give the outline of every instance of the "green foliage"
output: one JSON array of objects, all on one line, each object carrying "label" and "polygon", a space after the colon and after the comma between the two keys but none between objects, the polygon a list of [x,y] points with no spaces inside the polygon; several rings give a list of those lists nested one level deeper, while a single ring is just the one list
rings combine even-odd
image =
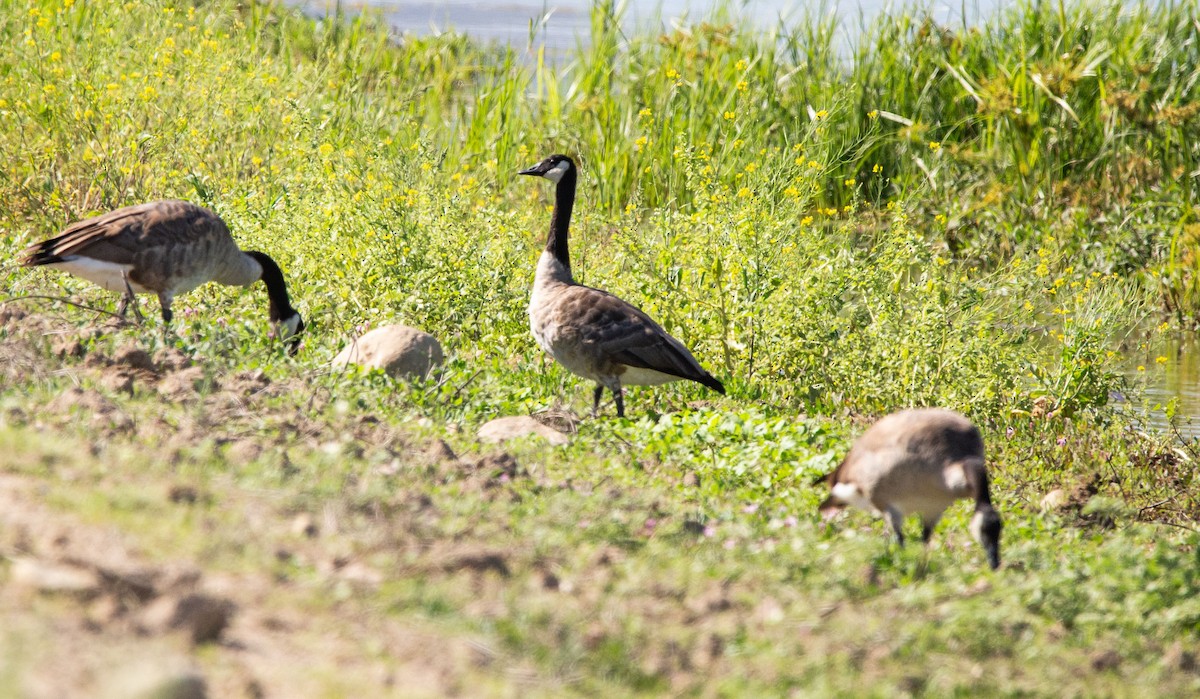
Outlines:
[{"label": "green foliage", "polygon": [[[371,553],[390,577],[362,603],[374,614],[420,617],[451,631],[482,635],[581,693],[979,693],[996,687],[971,679],[978,663],[1011,679],[1012,692],[1105,694],[1117,680],[1071,674],[1098,642],[1129,653],[1128,678],[1183,692],[1193,680],[1154,669],[1165,643],[1196,637],[1194,536],[1134,524],[1155,517],[1186,527],[1198,511],[1190,464],[1132,426],[1110,398],[1123,387],[1117,344],[1161,302],[1185,325],[1197,302],[1192,213],[1194,6],[1020,4],[975,29],[940,28],[916,9],[879,17],[846,55],[835,19],[823,14],[763,37],[723,12],[660,36],[623,35],[618,4],[596,3],[591,36],[563,64],[451,35],[396,38],[370,15],[313,22],[284,8],[222,0],[200,4],[0,0],[0,198],[0,248],[7,255],[85,215],[170,195],[214,207],[245,247],[267,250],[280,262],[310,331],[296,359],[267,337],[263,293],[208,285],[177,300],[176,337],[162,341],[157,324],[85,336],[86,354],[134,341],[153,353],[166,343],[202,358],[213,388],[240,371],[262,369],[289,388],[233,417],[207,415],[203,400],[166,405],[153,391],[111,392],[79,361],[0,384],[5,439],[22,446],[73,380],[115,401],[140,425],[204,423],[206,431],[167,458],[136,434],[106,434],[80,406],[58,430],[138,454],[110,458],[129,483],[55,483],[60,506],[150,537],[150,549],[179,546],[230,570],[254,566],[240,520],[215,533],[144,495],[145,479],[187,476],[227,494],[268,491],[287,515],[335,503],[349,514],[344,550]],[[415,443],[436,437],[475,457],[474,427],[495,415],[584,410],[591,388],[546,360],[530,339],[524,307],[552,201],[549,187],[513,175],[550,152],[572,152],[583,168],[572,246],[577,277],[636,303],[683,341],[731,390],[726,399],[686,384],[629,392],[630,420],[583,421],[569,446],[508,445],[531,479],[478,493],[460,472],[431,468],[362,425],[400,431]],[[985,433],[1010,567],[991,579],[965,532],[968,511],[952,509],[932,551],[887,549],[880,524],[858,514],[822,530],[813,512],[823,493],[808,483],[833,467],[869,417],[910,405],[943,405],[971,413]],[[448,348],[448,362],[429,379],[399,384],[375,372],[332,372],[325,365],[349,336],[394,320],[432,331]],[[469,538],[522,553],[510,582],[487,589],[494,612],[475,613],[479,585],[408,568],[430,542]],[[8,296],[59,296],[93,306],[116,301],[78,279],[6,266],[0,272]],[[235,464],[220,441],[250,435],[269,442],[257,459]],[[91,322],[92,312],[42,299],[40,308],[64,328]],[[1052,487],[1072,488],[1072,509],[1040,517],[1033,506]],[[34,452],[11,471],[54,480],[58,471]],[[587,593],[550,595],[536,581],[549,570]],[[318,580],[312,564],[272,560],[274,574]],[[907,683],[914,657],[941,669],[924,688]],[[710,603],[704,595],[723,585],[734,591]],[[395,519],[410,529],[371,530]]]}]

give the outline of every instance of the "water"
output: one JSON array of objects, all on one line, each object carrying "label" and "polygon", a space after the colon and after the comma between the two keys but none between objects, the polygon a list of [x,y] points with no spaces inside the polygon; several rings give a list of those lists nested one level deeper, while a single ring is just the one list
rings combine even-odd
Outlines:
[{"label": "water", "polygon": [[1194,332],[1164,334],[1152,342],[1146,352],[1135,356],[1125,374],[1138,402],[1148,410],[1148,428],[1165,431],[1172,431],[1166,407],[1175,400],[1175,426],[1181,437],[1187,440],[1200,439],[1200,342]]},{"label": "water", "polygon": [[[518,48],[544,46],[549,57],[561,57],[586,40],[590,32],[590,11],[593,0],[513,0],[494,2],[483,0],[362,0],[339,3],[342,11],[353,12],[369,6],[399,31],[423,34],[454,30],[482,40],[509,44]],[[848,42],[859,25],[859,17],[869,19],[890,8],[906,6],[889,0],[829,0],[825,2],[805,2],[797,0],[742,0],[738,2],[721,2],[717,0],[661,0],[657,2],[627,2],[624,18],[627,31],[659,31],[671,29],[675,24],[699,21],[708,16],[714,5],[732,6],[734,13],[767,30],[783,25],[791,27],[804,18],[806,13],[835,12],[842,21],[841,28]],[[1000,0],[964,0],[957,2],[935,0],[923,5],[936,21],[944,25],[960,25],[976,21],[999,6]],[[336,0],[284,0],[305,10],[310,16],[326,16],[338,7]]]}]

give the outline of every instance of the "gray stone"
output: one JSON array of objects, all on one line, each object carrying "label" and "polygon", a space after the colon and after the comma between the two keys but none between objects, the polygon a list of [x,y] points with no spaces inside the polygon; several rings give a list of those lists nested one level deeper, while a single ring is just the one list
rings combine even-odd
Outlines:
[{"label": "gray stone", "polygon": [[105,699],[205,699],[209,696],[205,678],[184,658],[156,657],[138,660],[110,672],[102,682],[102,691],[98,694]]},{"label": "gray stone", "polygon": [[66,564],[43,561],[31,558],[20,557],[13,560],[9,578],[13,584],[34,589],[40,592],[66,594],[83,597],[91,597],[98,593],[100,588],[100,579],[94,570]]},{"label": "gray stone", "polygon": [[570,440],[569,436],[561,432],[541,423],[529,416],[508,416],[492,420],[480,427],[477,433],[478,440],[487,443],[501,443],[516,438],[533,435],[543,438],[554,445],[566,445]]},{"label": "gray stone", "polygon": [[444,356],[440,343],[431,335],[417,329],[401,325],[388,325],[370,331],[348,344],[332,361],[333,367],[344,367],[351,363],[370,368],[382,368],[390,376],[398,379],[425,378],[432,368],[442,363]]}]

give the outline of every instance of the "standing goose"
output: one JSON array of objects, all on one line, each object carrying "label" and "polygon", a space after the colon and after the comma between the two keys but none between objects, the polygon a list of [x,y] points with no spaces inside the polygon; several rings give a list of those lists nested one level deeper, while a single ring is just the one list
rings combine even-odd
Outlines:
[{"label": "standing goose", "polygon": [[295,354],[304,325],[301,316],[291,305],[280,267],[265,253],[239,250],[223,220],[209,210],[181,200],[163,200],[127,207],[72,224],[59,235],[31,246],[24,251],[21,266],[46,266],[62,270],[124,295],[117,313],[123,316],[136,293],[156,293],[165,325],[174,317],[170,308],[174,297],[210,281],[243,287],[261,279],[266,287],[270,303],[269,316],[281,337],[288,340],[290,354]]},{"label": "standing goose", "polygon": [[696,381],[720,393],[725,394],[723,384],[706,371],[683,345],[638,308],[609,293],[576,283],[572,276],[568,252],[568,232],[575,196],[577,176],[574,162],[566,155],[552,155],[533,167],[523,170],[518,174],[542,177],[556,183],[556,199],[547,242],[538,264],[529,307],[532,333],[540,346],[571,373],[596,382],[592,414],[596,415],[605,387],[612,391],[619,418],[624,416],[622,385],[655,385],[682,379]]},{"label": "standing goose", "polygon": [[818,509],[826,519],[852,505],[886,517],[893,529],[899,544],[903,545],[902,525],[904,516],[915,513],[921,516],[923,541],[927,544],[944,510],[957,498],[972,497],[975,501],[975,512],[970,524],[970,532],[985,550],[992,569],[1000,566],[999,540],[1002,526],[1000,518],[991,502],[982,438],[977,428],[963,415],[944,409],[909,409],[886,416],[873,425],[855,442],[847,456],[833,472],[818,479],[830,483],[831,493]]}]

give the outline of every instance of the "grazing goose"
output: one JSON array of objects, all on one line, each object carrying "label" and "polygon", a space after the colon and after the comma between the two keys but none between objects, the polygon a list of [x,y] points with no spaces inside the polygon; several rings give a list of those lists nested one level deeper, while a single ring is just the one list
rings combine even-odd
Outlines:
[{"label": "grazing goose", "polygon": [[542,177],[556,183],[556,199],[547,242],[538,264],[529,307],[532,333],[540,346],[570,372],[597,383],[592,414],[596,414],[605,387],[613,393],[619,418],[624,416],[622,385],[655,385],[681,379],[696,381],[724,395],[724,386],[703,368],[686,348],[641,310],[609,293],[575,283],[572,276],[568,252],[568,232],[575,196],[577,176],[574,161],[565,155],[552,155],[533,167],[523,170],[518,174]]},{"label": "grazing goose", "polygon": [[885,516],[894,530],[898,543],[903,546],[902,524],[905,516],[915,513],[921,516],[924,542],[928,542],[944,510],[956,499],[970,497],[975,499],[975,512],[970,524],[970,532],[983,547],[993,570],[1000,565],[999,541],[1002,523],[991,502],[982,439],[977,428],[964,416],[946,409],[909,409],[886,416],[869,428],[853,445],[847,456],[833,472],[819,479],[830,484],[832,493],[818,508],[827,519],[850,505]]},{"label": "grazing goose", "polygon": [[174,297],[210,281],[243,287],[261,279],[266,286],[270,303],[269,316],[282,338],[288,339],[290,353],[295,354],[304,322],[291,304],[280,267],[266,253],[239,250],[222,219],[208,209],[180,200],[163,200],[127,207],[74,223],[59,235],[26,248],[21,262],[22,266],[46,266],[62,270],[124,295],[118,311],[123,317],[136,293],[157,293],[164,324],[169,324],[173,316],[171,306]]}]

